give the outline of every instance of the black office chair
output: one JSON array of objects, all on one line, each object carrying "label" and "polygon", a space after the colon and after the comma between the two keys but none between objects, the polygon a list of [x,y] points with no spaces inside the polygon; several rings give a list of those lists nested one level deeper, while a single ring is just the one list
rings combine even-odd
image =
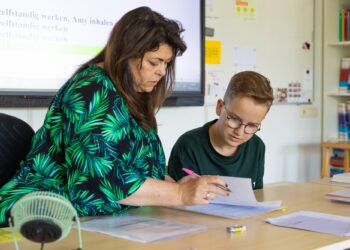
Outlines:
[{"label": "black office chair", "polygon": [[27,123],[20,119],[6,114],[0,113],[0,188],[12,177],[19,168],[21,162],[25,157],[29,150],[32,138],[34,134],[34,130]]}]

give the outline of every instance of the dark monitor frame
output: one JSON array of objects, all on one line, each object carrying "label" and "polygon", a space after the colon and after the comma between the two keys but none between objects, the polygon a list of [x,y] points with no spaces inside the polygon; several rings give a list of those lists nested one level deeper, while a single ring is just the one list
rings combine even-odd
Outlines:
[{"label": "dark monitor frame", "polygon": [[[200,59],[200,91],[173,91],[172,95],[167,98],[162,106],[204,106],[205,86],[205,81],[204,76],[205,68],[204,57],[205,49],[204,45],[205,41],[204,33],[205,29],[205,0],[200,0],[200,37],[201,35],[200,44],[201,48]],[[50,104],[56,93],[55,91],[40,91],[36,90],[32,91],[28,90],[21,91],[15,90],[0,90],[0,107],[48,107]]]}]

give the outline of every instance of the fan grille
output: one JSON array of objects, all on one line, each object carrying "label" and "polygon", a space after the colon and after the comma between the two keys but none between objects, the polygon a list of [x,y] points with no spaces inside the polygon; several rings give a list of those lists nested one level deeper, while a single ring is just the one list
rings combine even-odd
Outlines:
[{"label": "fan grille", "polygon": [[14,227],[26,237],[31,240],[39,242],[49,242],[58,239],[62,239],[67,236],[71,228],[74,218],[77,217],[76,211],[69,201],[65,198],[57,194],[44,191],[40,191],[36,192],[33,192],[23,197],[17,202],[16,202],[11,210],[11,215],[14,222]]}]

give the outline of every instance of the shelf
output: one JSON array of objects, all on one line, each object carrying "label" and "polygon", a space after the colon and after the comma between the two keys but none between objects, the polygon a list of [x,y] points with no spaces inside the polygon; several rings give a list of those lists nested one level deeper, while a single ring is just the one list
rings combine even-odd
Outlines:
[{"label": "shelf", "polygon": [[342,148],[350,148],[350,140],[342,140],[334,138],[335,139],[329,139],[323,142],[322,145],[325,146],[337,148],[337,147]]},{"label": "shelf", "polygon": [[345,141],[335,138],[344,136],[339,133],[338,116],[338,107],[339,103],[347,103],[350,99],[350,93],[346,88],[342,89],[339,88],[340,74],[340,69],[342,61],[342,58],[350,57],[350,41],[339,41],[339,11],[343,8],[348,9],[350,6],[350,0],[323,0],[323,69],[322,74],[323,82],[322,91],[323,95],[322,102],[322,129],[323,161],[322,176],[329,177],[330,173],[329,162],[330,152],[332,147],[343,148],[347,151],[347,164],[345,168],[349,171],[350,165],[349,161],[350,147],[350,141]]},{"label": "shelf", "polygon": [[322,169],[321,174],[322,172],[322,177],[329,177],[330,175],[330,164],[329,164],[331,153],[330,155],[330,151],[336,148],[339,149],[343,149],[344,151],[344,167],[343,165],[344,172],[349,172],[350,165],[349,162],[350,145],[349,141],[343,141],[340,140],[336,141],[331,141],[323,142],[322,144],[323,156],[322,165]]},{"label": "shelf", "polygon": [[345,47],[350,47],[350,41],[340,41],[342,42],[337,42],[329,43],[328,46],[332,46]]},{"label": "shelf", "polygon": [[350,92],[346,93],[336,92],[331,92],[327,94],[328,96],[341,97],[350,97]]}]

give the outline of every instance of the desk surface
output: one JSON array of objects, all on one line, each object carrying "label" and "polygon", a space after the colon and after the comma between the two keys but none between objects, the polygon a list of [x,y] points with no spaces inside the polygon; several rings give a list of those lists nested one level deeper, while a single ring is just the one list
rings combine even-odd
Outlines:
[{"label": "desk surface", "polygon": [[312,180],[309,182],[313,183],[317,183],[320,184],[325,185],[340,186],[344,188],[342,189],[350,188],[350,183],[342,183],[329,181],[332,179],[329,177],[324,177],[324,178],[316,180]]},{"label": "desk surface", "polygon": [[[119,249],[128,250],[132,249],[145,250],[157,249],[178,250],[233,249],[267,249],[271,250],[276,249],[312,249],[348,239],[348,238],[300,230],[274,226],[264,222],[264,219],[271,217],[280,215],[291,212],[303,210],[328,213],[346,216],[350,216],[350,204],[335,202],[322,198],[323,194],[345,188],[340,186],[325,185],[313,182],[315,183],[288,183],[277,185],[268,185],[262,190],[255,191],[258,200],[272,200],[283,199],[283,205],[288,206],[288,211],[284,212],[273,212],[241,220],[234,220],[210,216],[168,208],[152,207],[154,208],[146,207],[133,209],[130,213],[190,223],[206,225],[208,230],[191,235],[161,242],[144,244],[90,232],[82,232],[84,250],[98,250]],[[68,237],[58,242],[46,244],[44,250],[54,250],[72,249],[77,248],[77,237],[76,230],[73,229]],[[226,232],[226,227],[238,223],[243,224],[247,227],[247,231],[241,234],[237,234],[231,235]],[[35,250],[40,249],[40,245],[32,243],[26,240],[20,240],[19,245],[20,249]],[[0,244],[0,249],[14,249],[13,243]]]}]

